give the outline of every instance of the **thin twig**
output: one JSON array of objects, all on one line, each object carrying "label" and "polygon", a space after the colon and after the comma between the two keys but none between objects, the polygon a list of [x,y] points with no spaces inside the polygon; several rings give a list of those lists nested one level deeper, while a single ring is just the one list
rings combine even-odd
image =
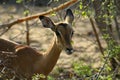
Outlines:
[{"label": "thin twig", "polygon": [[[29,22],[27,21],[25,22],[26,26],[26,43],[29,47],[30,43],[30,37],[29,39],[30,35],[30,29]],[[24,5],[23,5],[25,9],[26,12],[26,10],[30,11],[28,7]],[[29,12],[25,13],[25,14],[26,18],[29,14]]]},{"label": "thin twig", "polygon": [[115,16],[114,20],[116,28],[116,30],[118,35],[119,41],[120,39],[120,30],[117,19]]},{"label": "thin twig", "polygon": [[116,78],[116,76],[118,72],[120,66],[118,64],[117,66],[113,72],[113,74],[112,79],[115,80]]},{"label": "thin twig", "polygon": [[110,51],[109,50],[107,57],[106,56],[105,61],[103,65],[100,69],[99,73],[96,75],[95,80],[98,80],[99,78],[99,77],[105,68],[106,65],[110,55]]}]

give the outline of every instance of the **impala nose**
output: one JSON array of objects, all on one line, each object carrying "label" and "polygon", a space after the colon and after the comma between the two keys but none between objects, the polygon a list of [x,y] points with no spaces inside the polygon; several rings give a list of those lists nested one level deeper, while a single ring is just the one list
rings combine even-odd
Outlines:
[{"label": "impala nose", "polygon": [[66,53],[69,55],[73,53],[75,51],[71,48],[66,48]]}]

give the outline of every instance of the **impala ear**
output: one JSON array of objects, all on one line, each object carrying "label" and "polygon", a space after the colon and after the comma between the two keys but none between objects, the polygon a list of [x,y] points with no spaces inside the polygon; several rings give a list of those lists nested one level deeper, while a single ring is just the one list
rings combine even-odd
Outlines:
[{"label": "impala ear", "polygon": [[65,21],[71,24],[72,24],[73,20],[74,20],[74,16],[71,9],[67,9],[66,14],[64,18]]},{"label": "impala ear", "polygon": [[53,29],[55,26],[51,19],[48,17],[43,16],[39,16],[40,21],[41,20],[43,27],[48,28],[49,28]]}]

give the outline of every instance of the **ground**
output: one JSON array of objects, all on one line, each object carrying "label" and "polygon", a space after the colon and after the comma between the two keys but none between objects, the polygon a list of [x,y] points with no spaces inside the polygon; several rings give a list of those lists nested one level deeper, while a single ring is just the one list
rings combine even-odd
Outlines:
[{"label": "ground", "polygon": [[[96,40],[94,33],[92,29],[91,23],[90,23],[88,18],[78,17],[75,14],[75,18],[73,26],[75,32],[73,38],[73,45],[75,52],[71,55],[67,55],[64,50],[63,52],[62,52],[58,61],[54,69],[51,73],[51,75],[53,71],[54,72],[57,67],[61,67],[65,69],[70,69],[72,65],[74,62],[78,62],[80,61],[85,63],[86,64],[92,65],[92,67],[99,67],[101,64],[102,66],[101,59],[102,61],[101,56],[102,56],[98,46]],[[43,28],[39,19],[37,19],[29,21],[30,27],[30,42],[31,42],[30,46],[35,48],[41,52],[42,52],[46,51],[49,47],[53,37],[53,34],[51,30]],[[20,7],[16,6],[18,7],[11,5],[0,5],[0,23],[10,22],[11,21],[20,18],[24,17],[23,10],[23,8],[19,6]],[[10,30],[0,37],[4,38],[9,39],[16,42],[23,44],[25,44],[26,40],[25,33],[25,22],[19,24],[17,24],[13,26]],[[30,15],[31,15],[45,11],[49,9],[49,7],[31,7],[30,10]],[[60,21],[58,20],[59,16],[48,15],[54,22]],[[100,38],[101,42],[105,44],[101,36]],[[99,30],[98,33],[100,36]],[[60,16],[63,17],[65,16]]]}]

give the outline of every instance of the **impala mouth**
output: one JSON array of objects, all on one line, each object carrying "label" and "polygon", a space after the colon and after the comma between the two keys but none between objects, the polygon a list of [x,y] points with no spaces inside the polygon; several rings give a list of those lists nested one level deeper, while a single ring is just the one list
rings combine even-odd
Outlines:
[{"label": "impala mouth", "polygon": [[66,50],[65,50],[68,55],[72,54],[74,51],[72,48],[66,48]]}]

